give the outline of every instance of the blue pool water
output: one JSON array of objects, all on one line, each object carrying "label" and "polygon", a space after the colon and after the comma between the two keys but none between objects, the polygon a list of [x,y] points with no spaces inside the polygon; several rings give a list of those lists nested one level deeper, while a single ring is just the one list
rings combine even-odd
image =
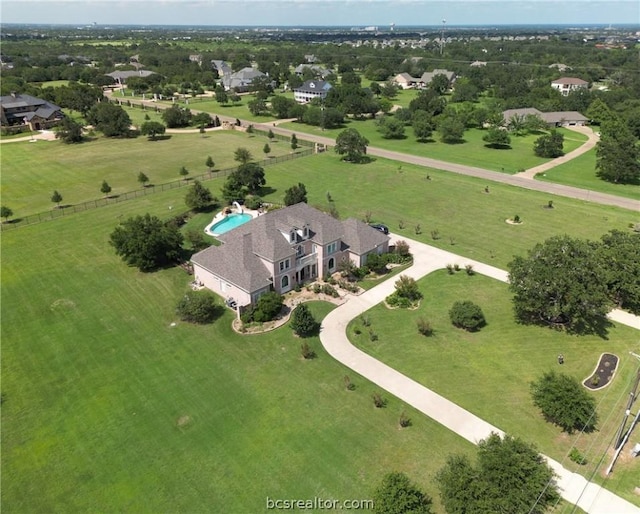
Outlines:
[{"label": "blue pool water", "polygon": [[236,213],[232,213],[227,216],[222,220],[207,228],[208,234],[214,235],[218,235],[223,234],[247,222],[252,219],[252,216],[244,213],[240,214]]}]

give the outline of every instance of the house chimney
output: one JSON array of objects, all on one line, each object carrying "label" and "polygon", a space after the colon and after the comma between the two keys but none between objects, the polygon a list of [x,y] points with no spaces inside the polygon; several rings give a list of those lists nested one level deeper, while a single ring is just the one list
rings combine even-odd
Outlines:
[{"label": "house chimney", "polygon": [[13,98],[15,99],[17,97],[17,93],[14,91],[13,91],[10,93]]}]

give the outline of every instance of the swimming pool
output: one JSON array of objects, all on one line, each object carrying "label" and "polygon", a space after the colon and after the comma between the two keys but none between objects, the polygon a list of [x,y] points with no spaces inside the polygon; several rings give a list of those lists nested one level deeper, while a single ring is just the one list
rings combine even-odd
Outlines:
[{"label": "swimming pool", "polygon": [[214,236],[223,234],[247,222],[253,218],[250,214],[242,213],[233,213],[228,215],[223,219],[207,227],[205,230],[208,234]]}]

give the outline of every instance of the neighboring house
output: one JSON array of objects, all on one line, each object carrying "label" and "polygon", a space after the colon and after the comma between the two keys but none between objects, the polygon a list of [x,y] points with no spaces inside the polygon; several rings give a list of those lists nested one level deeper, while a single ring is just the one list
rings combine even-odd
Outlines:
[{"label": "neighboring house", "polygon": [[517,116],[524,118],[529,115],[533,115],[538,116],[549,125],[553,127],[566,126],[583,126],[587,124],[588,119],[580,113],[575,111],[542,112],[534,108],[523,108],[519,109],[512,109],[503,111],[503,118],[507,126],[511,119]]},{"label": "neighboring house", "polygon": [[392,79],[400,88],[404,89],[408,89],[415,88],[418,80],[407,73],[400,73]]},{"label": "neighboring house", "polygon": [[302,77],[305,69],[311,70],[315,77],[319,79],[324,79],[332,73],[327,69],[317,65],[303,64],[299,64],[294,70],[294,74],[298,76]]},{"label": "neighboring house", "polygon": [[245,92],[249,91],[253,80],[259,77],[266,77],[266,74],[252,67],[245,67],[237,72],[227,75],[226,73],[222,78],[222,84],[226,91],[233,90],[239,92]]},{"label": "neighboring house", "polygon": [[311,54],[305,54],[305,56],[304,57],[307,63],[313,64],[318,61],[318,59],[315,55]]},{"label": "neighboring house", "polygon": [[115,71],[107,74],[105,74],[113,79],[115,84],[122,85],[126,83],[127,79],[134,77],[147,77],[156,73],[148,70],[138,70],[136,71],[132,70],[129,71]]},{"label": "neighboring house", "polygon": [[562,63],[554,63],[550,65],[549,64],[548,68],[552,69],[554,68],[561,72],[564,72],[572,69],[568,66]]},{"label": "neighboring house", "polygon": [[588,82],[578,78],[567,77],[563,77],[553,81],[550,86],[560,91],[563,96],[568,96],[570,92],[575,91],[581,89],[588,89]]},{"label": "neighboring house", "polygon": [[323,99],[326,98],[328,92],[332,87],[330,83],[320,80],[310,80],[305,82],[298,88],[294,88],[294,100],[299,103],[307,103],[315,98],[319,98]]},{"label": "neighboring house", "polygon": [[194,62],[198,64],[200,67],[202,64],[202,55],[200,54],[190,54],[189,56],[189,60],[190,62]]},{"label": "neighboring house", "polygon": [[294,205],[266,213],[218,237],[223,245],[210,247],[191,256],[195,280],[226,299],[233,298],[240,307],[256,302],[261,295],[271,290],[285,294],[299,284],[332,274],[343,259],[350,259],[357,267],[366,264],[367,256],[373,253],[380,254],[388,252],[389,237],[381,232],[356,219],[338,220],[304,203]]},{"label": "neighboring house", "polygon": [[0,97],[0,126],[4,128],[25,126],[32,130],[40,130],[47,129],[56,125],[64,116],[61,108],[47,101],[25,94],[13,93],[10,95]]},{"label": "neighboring house", "polygon": [[456,76],[454,72],[442,69],[436,69],[432,71],[423,73],[421,77],[418,78],[414,77],[407,73],[401,73],[397,75],[392,79],[397,85],[403,89],[418,88],[424,88],[428,86],[436,75],[443,75],[449,80],[449,88],[455,80]]},{"label": "neighboring house", "polygon": [[217,71],[219,77],[221,78],[227,75],[231,75],[233,72],[232,68],[223,60],[211,60],[211,64],[213,68]]},{"label": "neighboring house", "polygon": [[487,63],[486,61],[482,61],[476,60],[470,64],[470,67],[483,67],[487,65]]}]

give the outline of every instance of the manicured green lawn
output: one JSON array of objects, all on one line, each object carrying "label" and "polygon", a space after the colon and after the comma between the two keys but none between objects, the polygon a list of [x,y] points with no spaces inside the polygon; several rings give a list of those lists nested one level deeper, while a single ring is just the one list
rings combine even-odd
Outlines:
[{"label": "manicured green lawn", "polygon": [[[99,190],[104,179],[114,188],[112,194],[120,194],[142,188],[137,179],[139,172],[144,172],[152,184],[160,184],[180,180],[179,170],[184,165],[190,172],[190,176],[195,177],[208,171],[205,162],[210,154],[217,170],[235,167],[234,152],[238,147],[248,148],[256,160],[264,159],[263,146],[269,140],[263,136],[234,131],[216,131],[203,136],[196,134],[170,134],[167,139],[152,141],[143,136],[133,139],[114,139],[99,137],[91,141],[76,145],[68,145],[58,141],[19,142],[3,145],[1,154],[2,174],[0,181],[3,203],[11,207],[17,217],[45,211],[53,207],[50,197],[55,189],[63,195],[63,204],[72,205],[103,197]],[[291,153],[289,145],[283,142],[270,142],[272,157]]]},{"label": "manicured green lawn", "polygon": [[[354,216],[362,220],[369,211],[373,220],[387,224],[391,231],[504,268],[515,254],[522,254],[537,243],[553,235],[566,233],[580,238],[597,239],[610,229],[628,230],[628,224],[637,218],[636,214],[628,210],[598,205],[494,183],[490,184],[490,194],[484,193],[485,181],[431,169],[405,164],[400,169],[396,162],[380,159],[365,165],[357,165],[341,162],[335,152],[330,152],[268,167],[266,171],[267,185],[275,191],[263,197],[267,200],[282,203],[286,189],[299,182],[305,183],[309,204],[328,209],[327,196],[329,191],[337,211],[343,218]],[[524,223],[517,226],[509,225],[504,221],[518,214]],[[434,230],[439,231],[439,239],[433,241],[430,233]],[[555,209],[546,209],[549,200],[553,200]],[[420,225],[421,234],[415,234],[416,225]],[[405,229],[398,228],[402,219]],[[432,180],[424,179],[428,173]]]},{"label": "manicured green lawn", "polygon": [[[467,276],[463,270],[452,276],[443,270],[418,281],[424,297],[417,310],[391,310],[381,304],[366,313],[372,324],[366,328],[358,318],[349,325],[348,333],[352,342],[372,355],[507,432],[537,442],[541,450],[570,469],[590,473],[597,467],[617,429],[638,364],[628,352],[637,350],[638,331],[622,325],[610,329],[607,339],[591,336],[572,336],[546,328],[518,325],[514,320],[507,285],[481,275]],[[619,355],[621,364],[612,385],[594,394],[598,404],[598,431],[587,435],[565,435],[557,428],[545,422],[530,400],[529,383],[550,369],[567,373],[582,381],[590,375],[603,351]],[[470,300],[481,306],[488,324],[475,334],[452,327],[447,313],[456,300]],[[607,487],[638,505],[640,501],[633,491],[640,468],[640,462],[624,459],[608,481]],[[579,448],[588,459],[589,465],[579,468],[566,457],[572,446]],[[430,320],[436,332],[431,338],[419,335],[415,322],[420,317]],[[565,364],[560,368],[555,359],[560,352],[565,356]],[[369,328],[378,335],[378,341],[370,342]]]},{"label": "manicured green lawn", "polygon": [[566,163],[551,169],[542,174],[536,175],[536,179],[546,181],[564,184],[582,188],[636,199],[640,198],[640,185],[624,184],[617,184],[605,181],[596,176],[596,159],[595,148],[588,152]]},{"label": "manicured green lawn", "polygon": [[[124,265],[114,254],[107,237],[120,217],[148,211],[163,216],[176,191],[169,192],[20,229],[3,234],[2,358],[2,511],[9,513],[42,512],[262,512],[268,498],[306,498],[368,499],[384,473],[393,470],[405,471],[432,495],[438,496],[431,478],[450,452],[472,453],[473,446],[389,396],[386,409],[374,409],[370,396],[378,389],[334,361],[323,350],[316,336],[308,341],[319,357],[309,362],[300,357],[300,342],[287,326],[264,335],[239,336],[230,329],[232,314],[228,311],[212,326],[193,326],[179,322],[173,328],[175,305],[191,278],[178,268],[144,275]],[[414,424],[401,431],[396,424],[403,409]],[[314,304],[312,310],[319,319],[333,307],[327,304]],[[354,392],[344,390],[345,374],[358,386]]]},{"label": "manicured green lawn", "polygon": [[[425,143],[417,142],[410,126],[405,129],[405,139],[395,140],[384,139],[378,131],[375,120],[347,120],[343,128],[322,131],[320,128],[294,122],[284,123],[279,126],[301,133],[308,133],[335,138],[346,128],[354,128],[370,141],[370,146],[461,164],[512,174],[541,164],[550,160],[538,157],[533,152],[533,143],[540,135],[511,136],[511,149],[496,149],[488,148],[482,138],[487,132],[479,129],[470,129],[464,132],[464,142],[459,144],[447,144],[440,141],[438,133],[434,133],[434,140]],[[587,138],[583,135],[564,129],[559,129],[565,136],[564,151],[568,152],[580,146]]]}]

